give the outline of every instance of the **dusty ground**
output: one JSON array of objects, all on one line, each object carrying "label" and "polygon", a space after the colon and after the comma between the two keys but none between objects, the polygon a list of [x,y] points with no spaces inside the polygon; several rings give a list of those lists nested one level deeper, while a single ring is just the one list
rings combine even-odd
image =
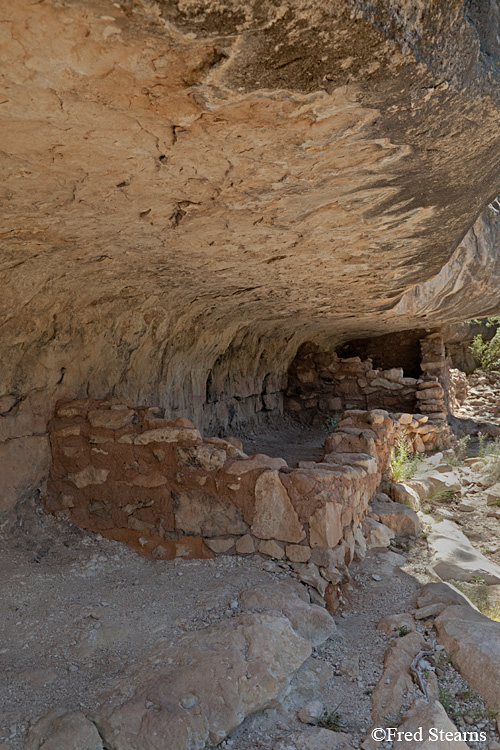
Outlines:
[{"label": "dusty ground", "polygon": [[263,426],[257,433],[254,429],[240,432],[236,435],[243,443],[243,447],[248,456],[257,453],[263,453],[272,457],[281,457],[285,459],[291,468],[295,468],[298,461],[319,461],[324,455],[324,441],[329,431],[321,427],[314,427],[302,424],[285,415],[278,421],[273,422],[272,426]]}]

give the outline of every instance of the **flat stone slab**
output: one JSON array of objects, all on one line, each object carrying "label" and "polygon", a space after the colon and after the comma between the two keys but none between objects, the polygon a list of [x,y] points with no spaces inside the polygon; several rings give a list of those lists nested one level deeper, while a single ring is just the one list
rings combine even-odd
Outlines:
[{"label": "flat stone slab", "polygon": [[444,520],[433,524],[432,531],[429,535],[427,541],[431,557],[431,567],[435,574],[443,580],[453,580],[470,582],[474,579],[481,579],[488,584],[500,584],[500,567],[476,550],[468,539],[453,522]]}]

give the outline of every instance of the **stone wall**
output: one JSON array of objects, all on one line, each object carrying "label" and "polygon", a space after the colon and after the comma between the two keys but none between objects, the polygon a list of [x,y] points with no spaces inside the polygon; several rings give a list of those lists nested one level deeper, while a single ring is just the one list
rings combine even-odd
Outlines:
[{"label": "stone wall", "polygon": [[250,457],[243,452],[241,443],[233,438],[203,438],[188,419],[164,420],[160,408],[136,407],[111,401],[87,399],[60,403],[49,425],[52,454],[52,463],[45,506],[49,511],[61,511],[78,525],[132,545],[138,551],[151,558],[210,557],[216,554],[248,554],[256,551],[277,559],[285,559],[300,566],[312,563],[328,569],[327,557],[337,570],[347,566],[355,554],[356,540],[362,545],[359,528],[389,463],[391,446],[400,434],[409,434],[414,442],[437,433],[436,426],[425,427],[426,417],[403,414],[396,420],[383,411],[346,411],[338,429],[326,438],[324,459],[320,462],[300,462],[297,468],[290,468],[283,459],[258,454]]},{"label": "stone wall", "polygon": [[385,409],[391,413],[407,413],[427,416],[426,424],[436,426],[443,433],[448,433],[447,420],[448,407],[446,394],[449,388],[449,379],[443,339],[439,331],[422,336],[419,341],[421,374],[419,378],[405,377],[402,367],[392,367],[388,369],[374,369],[372,358],[362,359],[358,356],[340,358],[335,351],[324,351],[314,344],[306,343],[299,350],[290,368],[285,400],[285,409],[301,421],[321,425],[330,417],[338,419],[339,413],[346,409]]},{"label": "stone wall", "polygon": [[285,400],[285,409],[303,421],[319,424],[325,422],[325,417],[348,409],[368,409],[381,408],[393,412],[415,412],[417,401],[417,378],[405,377],[401,367],[384,370],[374,369],[371,359],[362,360],[357,356],[346,358],[340,358],[335,351],[324,351],[314,344],[306,342],[299,350],[290,368]]},{"label": "stone wall", "polygon": [[448,395],[450,387],[450,379],[443,338],[441,332],[434,332],[422,338],[420,342],[422,358],[421,362],[422,376],[417,382],[417,397],[420,411],[428,415],[430,422],[443,427],[447,425],[447,415],[449,407],[448,400]]}]

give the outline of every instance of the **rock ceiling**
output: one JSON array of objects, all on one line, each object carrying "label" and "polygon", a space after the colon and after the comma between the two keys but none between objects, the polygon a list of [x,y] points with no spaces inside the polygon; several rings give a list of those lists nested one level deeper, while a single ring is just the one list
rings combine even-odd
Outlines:
[{"label": "rock ceiling", "polygon": [[[56,398],[121,393],[137,400],[159,400],[174,414],[185,413],[206,424],[207,378],[218,372],[219,391],[242,397],[272,380],[276,391],[299,344],[308,339],[334,343],[358,336],[463,319],[461,293],[445,310],[427,290],[425,311],[414,293],[441,272],[478,216],[500,191],[498,56],[498,14],[488,2],[384,0],[296,0],[288,3],[234,0],[167,2],[88,0],[0,0],[1,69],[0,118],[2,223],[0,436],[9,466],[30,452],[44,462],[45,423]],[[466,315],[485,313],[482,291],[472,308]]]}]

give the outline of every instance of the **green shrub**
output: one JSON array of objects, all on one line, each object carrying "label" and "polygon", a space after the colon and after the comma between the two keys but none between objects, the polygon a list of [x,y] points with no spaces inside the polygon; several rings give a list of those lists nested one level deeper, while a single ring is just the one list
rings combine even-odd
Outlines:
[{"label": "green shrub", "polygon": [[475,336],[471,345],[470,350],[479,368],[487,372],[500,369],[500,326],[490,341],[485,341],[480,333]]},{"label": "green shrub", "polygon": [[401,436],[396,442],[391,451],[390,461],[391,471],[391,478],[393,482],[400,482],[408,479],[415,474],[422,459],[419,454],[413,454],[411,450],[410,444],[406,436]]}]

